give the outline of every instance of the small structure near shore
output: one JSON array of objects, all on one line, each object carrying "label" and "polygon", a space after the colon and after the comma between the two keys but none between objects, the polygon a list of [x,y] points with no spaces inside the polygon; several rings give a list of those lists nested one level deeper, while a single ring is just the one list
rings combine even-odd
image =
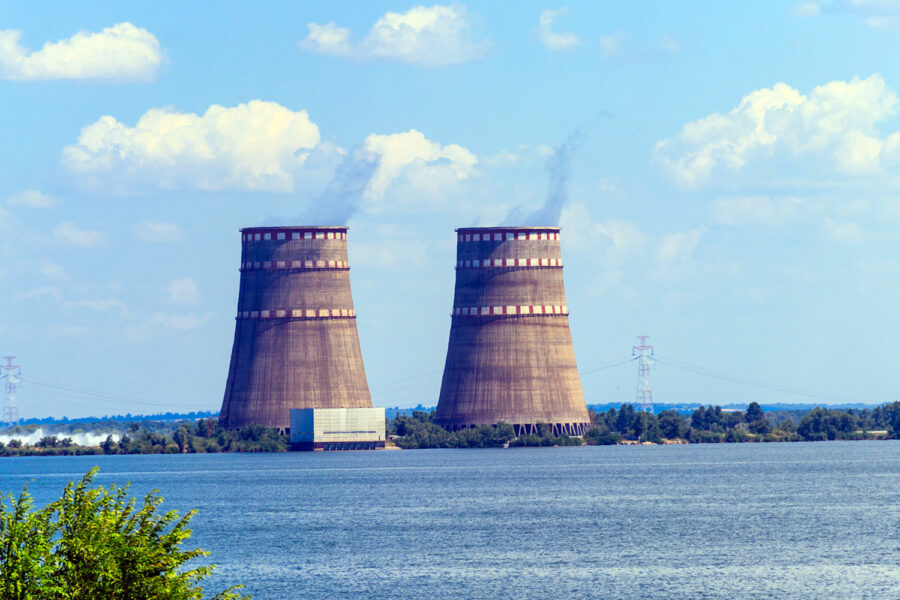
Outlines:
[{"label": "small structure near shore", "polygon": [[290,410],[290,446],[292,450],[373,450],[385,447],[385,411],[383,407],[374,408],[311,408]]}]

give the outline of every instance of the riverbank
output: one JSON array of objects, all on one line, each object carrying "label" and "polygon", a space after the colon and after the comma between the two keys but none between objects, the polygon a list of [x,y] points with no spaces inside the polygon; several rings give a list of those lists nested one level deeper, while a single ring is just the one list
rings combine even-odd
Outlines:
[{"label": "riverbank", "polygon": [[[387,422],[388,445],[397,449],[534,447],[596,445],[663,445],[713,443],[763,443],[842,440],[879,440],[900,438],[900,401],[870,409],[838,409],[816,408],[806,411],[779,411],[764,413],[756,403],[749,404],[746,411],[726,410],[712,406],[699,408],[687,415],[670,410],[655,414],[640,411],[628,404],[599,413],[590,412],[592,427],[583,437],[555,436],[550,425],[538,424],[537,433],[517,437],[511,424],[484,425],[457,431],[449,431],[434,423],[434,412],[415,411],[408,415],[400,414]],[[14,428],[0,434],[0,456],[68,456],[124,454],[193,454],[231,452],[286,452],[290,446],[288,436],[280,430],[256,425],[234,430],[223,429],[213,417],[168,423],[138,422],[84,432],[85,423],[52,430],[34,426]]]}]

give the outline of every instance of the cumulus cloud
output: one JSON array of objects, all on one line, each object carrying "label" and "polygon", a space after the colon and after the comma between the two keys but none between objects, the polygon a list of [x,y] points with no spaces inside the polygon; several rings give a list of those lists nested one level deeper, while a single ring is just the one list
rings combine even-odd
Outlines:
[{"label": "cumulus cloud", "polygon": [[644,247],[648,240],[647,236],[640,231],[633,223],[621,220],[606,220],[594,224],[594,231],[602,237],[612,243],[612,249],[618,254],[622,255],[634,252]]},{"label": "cumulus cloud", "polygon": [[[94,188],[118,193],[141,189],[259,190],[281,192],[300,192],[298,212],[312,221],[342,225],[360,207],[377,212],[389,187],[398,179],[410,187],[409,204],[434,200],[459,182],[476,174],[477,156],[458,144],[440,144],[414,129],[396,134],[370,134],[350,153],[330,142],[320,142],[319,130],[304,111],[293,111],[274,103],[256,100],[233,108],[213,106],[203,115],[180,113],[167,109],[150,109],[133,128],[107,116],[83,129],[77,143],[64,148],[63,165]],[[136,237],[147,242],[177,241],[183,234],[176,224],[143,220],[132,228]],[[401,194],[392,194],[391,201],[404,201]]]},{"label": "cumulus cloud", "polygon": [[828,237],[835,241],[847,243],[855,242],[862,238],[863,234],[863,230],[857,223],[851,222],[836,222],[830,218],[826,218],[824,224],[825,232]]},{"label": "cumulus cloud", "polygon": [[352,42],[350,30],[331,23],[323,25],[315,23],[308,23],[308,35],[298,45],[304,51],[358,59],[388,59],[428,67],[437,67],[460,63],[479,58],[489,49],[489,41],[473,39],[469,18],[464,5],[452,5],[414,6],[404,13],[386,12],[373,26],[366,36],[358,42]]},{"label": "cumulus cloud", "polygon": [[149,329],[160,327],[182,331],[186,331],[198,328],[208,321],[209,315],[183,314],[177,314],[165,312],[157,312],[152,315],[149,320],[145,323],[145,327]]},{"label": "cumulus cloud", "polygon": [[163,58],[159,42],[153,34],[128,22],[124,22],[105,28],[100,33],[80,32],[65,40],[45,43],[41,50],[30,52],[19,43],[22,32],[17,30],[0,30],[0,78],[15,80],[92,79],[109,80],[149,80],[153,78]]},{"label": "cumulus cloud", "polygon": [[900,30],[900,1],[894,0],[838,0],[834,6],[836,12],[847,12],[862,17],[870,27],[895,31]]},{"label": "cumulus cloud", "polygon": [[165,243],[177,241],[181,239],[183,234],[177,224],[171,223],[145,220],[134,224],[133,231],[135,236],[143,241],[154,243]]},{"label": "cumulus cloud", "polygon": [[601,55],[608,58],[619,54],[622,49],[625,37],[624,32],[619,31],[606,35],[600,36],[599,41],[599,47]]},{"label": "cumulus cloud", "polygon": [[732,196],[717,198],[712,204],[710,210],[713,221],[717,224],[732,226],[755,225],[780,225],[793,218],[804,201],[797,198],[781,198],[773,199],[767,196]]},{"label": "cumulus cloud", "polygon": [[683,232],[676,232],[665,235],[660,242],[658,249],[658,256],[661,261],[668,263],[685,260],[689,258],[699,242],[700,238],[705,231],[702,227]]},{"label": "cumulus cloud", "polygon": [[59,265],[43,260],[39,262],[38,269],[42,274],[48,277],[57,279],[65,277],[65,270]]},{"label": "cumulus cloud", "polygon": [[819,4],[815,2],[803,2],[795,5],[792,10],[793,15],[798,17],[807,18],[819,16],[821,13],[821,8]]},{"label": "cumulus cloud", "polygon": [[43,209],[55,207],[59,202],[59,199],[53,196],[32,189],[28,189],[12,196],[8,199],[7,204],[11,206],[21,206],[31,208],[39,208]]},{"label": "cumulus cloud", "polygon": [[458,181],[474,175],[477,157],[465,148],[456,144],[442,145],[438,142],[430,140],[421,132],[412,129],[406,132],[388,135],[370,134],[362,144],[363,152],[378,158],[378,166],[366,191],[366,196],[375,201],[383,196],[389,183],[406,171],[424,167],[438,167],[450,173]]},{"label": "cumulus cloud", "polygon": [[200,292],[198,287],[192,279],[188,278],[180,278],[182,279],[173,280],[166,284],[165,289],[166,294],[169,301],[174,304],[185,304],[187,305],[200,303]]},{"label": "cumulus cloud", "polygon": [[302,167],[309,153],[320,142],[319,129],[309,118],[305,110],[293,111],[276,103],[255,100],[229,108],[213,104],[203,115],[179,112],[166,108],[154,108],[146,112],[133,128],[106,115],[82,129],[76,144],[64,147],[63,164],[75,174],[89,178],[105,177],[126,184],[148,184],[167,189],[190,188],[213,190],[232,188],[251,190],[289,191],[293,189],[296,172]]},{"label": "cumulus cloud", "polygon": [[878,74],[863,79],[855,78],[850,81],[835,81],[816,87],[807,96],[783,83],[751,92],[733,109],[726,114],[716,113],[685,125],[676,137],[658,142],[655,149],[655,156],[667,172],[683,187],[699,187],[722,177],[734,178],[743,172],[766,171],[772,179],[780,168],[790,169],[791,173],[821,174],[822,170],[843,176],[873,175],[900,163],[900,132],[882,136],[876,125],[897,113],[898,99]]},{"label": "cumulus cloud", "polygon": [[573,33],[569,32],[556,32],[552,29],[554,21],[559,17],[568,13],[568,7],[554,10],[543,10],[539,18],[538,39],[544,46],[554,50],[570,49],[580,44],[581,40]]},{"label": "cumulus cloud", "polygon": [[826,14],[831,15],[847,15],[860,18],[870,27],[894,31],[900,31],[900,1],[896,0],[834,0],[830,2],[804,2],[795,5],[793,11],[794,16],[807,17],[815,17]]},{"label": "cumulus cloud", "polygon": [[81,307],[87,308],[94,311],[103,313],[108,312],[117,312],[121,314],[127,314],[127,306],[122,300],[115,298],[104,298],[100,299],[93,299],[85,300],[69,303],[70,306]]},{"label": "cumulus cloud", "polygon": [[661,50],[666,53],[671,54],[677,53],[681,49],[681,45],[676,38],[669,34],[663,34],[658,41],[658,45]]},{"label": "cumulus cloud", "polygon": [[80,247],[95,247],[104,243],[105,237],[103,233],[99,231],[80,229],[72,222],[63,222],[54,229],[54,238],[59,241],[68,244]]}]

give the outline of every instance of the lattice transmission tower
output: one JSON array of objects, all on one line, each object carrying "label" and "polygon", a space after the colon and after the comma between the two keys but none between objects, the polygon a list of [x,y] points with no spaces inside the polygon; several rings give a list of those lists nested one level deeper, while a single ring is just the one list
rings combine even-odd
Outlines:
[{"label": "lattice transmission tower", "polygon": [[639,345],[633,346],[633,354],[638,360],[638,379],[635,402],[639,411],[653,412],[653,406],[652,393],[650,381],[650,370],[653,363],[653,346],[647,344],[647,339],[650,337],[645,335],[636,337],[641,341]]},{"label": "lattice transmission tower", "polygon": [[0,422],[6,423],[10,428],[19,425],[19,419],[17,402],[16,397],[16,390],[21,371],[20,367],[12,362],[15,356],[3,356],[7,364],[0,364],[0,368],[5,372],[2,378],[6,380],[5,387],[6,395],[4,399],[2,415],[0,415]]}]

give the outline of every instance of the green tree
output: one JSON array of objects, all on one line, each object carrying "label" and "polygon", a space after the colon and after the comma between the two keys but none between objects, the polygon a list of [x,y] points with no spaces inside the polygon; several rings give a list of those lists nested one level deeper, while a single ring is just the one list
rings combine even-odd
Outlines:
[{"label": "green tree", "polygon": [[751,402],[749,405],[744,418],[748,425],[748,429],[753,433],[760,434],[764,434],[768,433],[769,429],[765,414],[757,402]]},{"label": "green tree", "polygon": [[[175,510],[160,514],[158,509],[163,499],[154,492],[146,496],[141,507],[129,496],[127,487],[90,487],[97,472],[95,467],[78,482],[72,482],[65,488],[62,498],[41,509],[34,508],[32,499],[26,488],[16,500],[8,496],[0,500],[0,600],[198,600],[204,597],[200,583],[210,575],[215,565],[185,569],[185,563],[208,554],[201,549],[183,550],[181,545],[192,535],[187,526],[195,512],[180,517]],[[213,596],[218,600],[238,600],[237,586]]]},{"label": "green tree", "polygon": [[659,428],[663,437],[669,439],[686,438],[690,427],[686,418],[675,410],[667,410],[657,414]]}]

